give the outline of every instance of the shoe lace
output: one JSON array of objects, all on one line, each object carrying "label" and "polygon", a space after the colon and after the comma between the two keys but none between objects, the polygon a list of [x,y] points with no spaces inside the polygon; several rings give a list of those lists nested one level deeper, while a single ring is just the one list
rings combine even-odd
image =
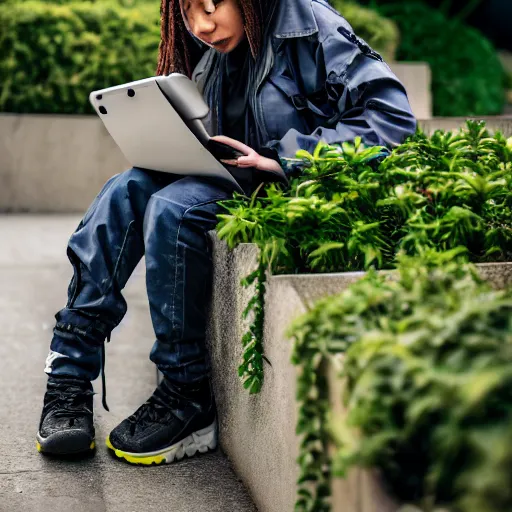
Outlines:
[{"label": "shoe lace", "polygon": [[56,417],[61,417],[76,416],[92,414],[92,410],[88,405],[87,397],[91,396],[95,393],[90,389],[84,389],[78,385],[65,385],[61,384],[50,387],[47,391],[46,396],[47,400],[46,407],[47,411],[55,410],[53,414]]},{"label": "shoe lace", "polygon": [[131,430],[133,434],[137,425],[142,426],[152,423],[167,423],[173,418],[180,418],[176,411],[180,406],[180,395],[170,388],[164,380],[156,389],[152,396],[132,415],[128,419],[131,424]]},{"label": "shoe lace", "polygon": [[106,338],[106,342],[103,342],[101,346],[101,368],[102,390],[102,405],[105,410],[109,413],[109,408],[106,401],[106,394],[107,396],[106,387],[106,380],[105,371],[106,355],[105,344],[110,342],[111,338],[111,334],[109,333]]}]

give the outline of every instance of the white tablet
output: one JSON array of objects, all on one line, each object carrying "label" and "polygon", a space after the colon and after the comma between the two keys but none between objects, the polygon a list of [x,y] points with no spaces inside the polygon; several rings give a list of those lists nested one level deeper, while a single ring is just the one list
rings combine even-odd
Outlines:
[{"label": "white tablet", "polygon": [[135,167],[185,175],[197,175],[221,178],[233,183],[237,190],[242,191],[240,186],[226,168],[205,147],[210,138],[202,122],[209,112],[209,108],[193,82],[186,76],[179,74],[153,77],[93,92],[89,96],[90,101],[106,128],[129,162]]}]

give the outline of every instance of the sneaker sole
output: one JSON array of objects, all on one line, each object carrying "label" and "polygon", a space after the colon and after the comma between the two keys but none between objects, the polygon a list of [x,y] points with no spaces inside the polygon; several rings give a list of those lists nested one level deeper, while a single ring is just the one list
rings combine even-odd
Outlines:
[{"label": "sneaker sole", "polygon": [[217,444],[217,423],[213,422],[210,426],[195,432],[178,442],[164,449],[154,452],[139,453],[125,452],[114,447],[107,436],[106,445],[118,458],[123,459],[132,464],[147,465],[153,465],[168,464],[182,459],[186,456],[191,457],[197,453],[206,453],[216,448]]},{"label": "sneaker sole", "polygon": [[36,448],[39,453],[55,455],[71,455],[78,454],[94,450],[95,448],[95,441],[81,431],[79,430],[70,430],[63,432],[57,432],[44,439],[38,432],[36,436]]}]

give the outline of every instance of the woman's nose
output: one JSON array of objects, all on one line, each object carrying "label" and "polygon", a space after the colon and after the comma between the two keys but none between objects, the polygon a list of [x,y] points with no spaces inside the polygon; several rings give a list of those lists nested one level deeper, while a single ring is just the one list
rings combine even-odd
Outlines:
[{"label": "woman's nose", "polygon": [[216,26],[211,14],[204,13],[195,16],[192,24],[191,28],[193,32],[198,38],[202,39],[206,35],[208,35],[214,32]]}]

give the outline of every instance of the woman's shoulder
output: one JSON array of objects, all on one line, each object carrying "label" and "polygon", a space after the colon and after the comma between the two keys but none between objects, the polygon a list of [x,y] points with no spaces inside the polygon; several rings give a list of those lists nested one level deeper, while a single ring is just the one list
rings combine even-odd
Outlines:
[{"label": "woman's shoulder", "polygon": [[338,53],[338,61],[342,56],[344,58],[349,55],[353,56],[355,52],[359,51],[370,57],[376,61],[382,61],[382,57],[376,52],[362,39],[356,34],[348,21],[325,0],[311,0],[312,8],[318,28],[317,39],[323,46],[327,53]]},{"label": "woman's shoulder", "polygon": [[353,30],[349,22],[325,0],[311,0],[313,14],[317,23],[318,29],[318,37],[320,41],[322,41],[333,35],[338,36],[347,32],[354,34]]}]

